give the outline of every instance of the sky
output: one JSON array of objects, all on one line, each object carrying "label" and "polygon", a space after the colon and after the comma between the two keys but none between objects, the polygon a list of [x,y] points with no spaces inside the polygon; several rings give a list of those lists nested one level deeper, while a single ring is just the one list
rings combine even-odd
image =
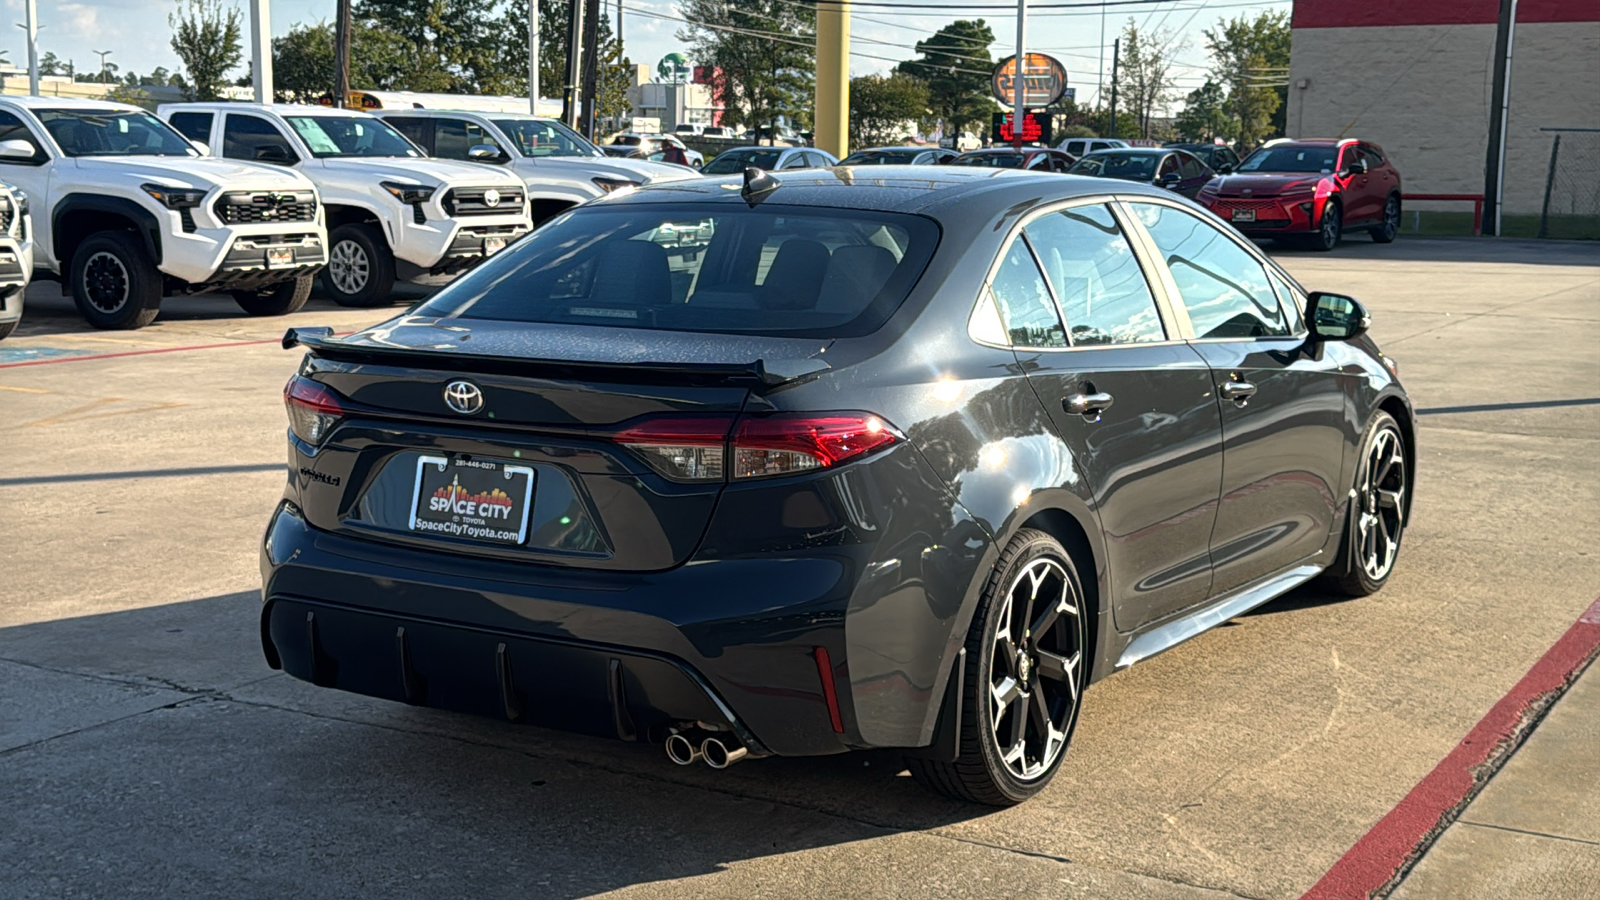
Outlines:
[{"label": "sky", "polygon": [[[1097,9],[1033,10],[1028,19],[1028,51],[1052,54],[1063,62],[1079,102],[1093,104],[1103,81],[1109,80],[1111,42],[1130,17],[1143,28],[1171,29],[1181,46],[1174,68],[1178,96],[1202,85],[1207,62],[1202,32],[1224,18],[1256,14],[1267,9],[1289,10],[1289,0],[1250,3],[1245,0],[1177,0],[1147,5],[1128,5]],[[98,65],[97,50],[112,50],[107,59],[126,70],[144,73],[158,66],[173,70],[181,68],[169,45],[168,13],[175,8],[175,0],[38,0],[40,54],[49,51],[75,61],[80,70]],[[892,10],[881,5],[902,0],[877,0],[879,6],[858,8],[852,16],[852,75],[884,73],[898,61],[915,56],[912,46],[955,18],[985,18],[999,39],[990,50],[997,60],[1014,49],[1016,15],[1004,0],[904,0],[911,8]],[[687,50],[675,35],[683,23],[674,0],[623,0],[625,52],[636,62],[653,64],[667,53]],[[333,19],[335,0],[271,0],[270,14],[273,36],[280,36],[296,24]],[[22,28],[10,28],[0,35],[0,47],[12,62],[25,66],[26,50]],[[5,17],[20,26],[24,15],[23,0],[0,0]],[[248,38],[250,0],[239,0]],[[618,0],[601,0],[607,16],[614,16]],[[936,3],[949,10],[924,8]]]}]

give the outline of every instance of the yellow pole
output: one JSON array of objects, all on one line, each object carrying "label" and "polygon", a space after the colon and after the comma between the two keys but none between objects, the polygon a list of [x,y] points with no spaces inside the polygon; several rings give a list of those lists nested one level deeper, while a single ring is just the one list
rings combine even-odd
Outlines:
[{"label": "yellow pole", "polygon": [[841,158],[848,154],[849,137],[848,122],[849,100],[849,17],[848,0],[828,0],[816,4],[816,57],[814,145]]}]

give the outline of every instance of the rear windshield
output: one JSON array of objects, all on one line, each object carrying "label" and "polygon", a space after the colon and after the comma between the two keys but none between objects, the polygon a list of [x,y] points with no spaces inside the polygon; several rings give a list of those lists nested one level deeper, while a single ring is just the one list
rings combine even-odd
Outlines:
[{"label": "rear windshield", "polygon": [[440,292],[416,311],[417,315],[537,323],[579,324],[663,330],[803,337],[849,337],[867,334],[881,326],[906,297],[932,255],[940,234],[933,221],[914,215],[849,210],[786,208],[766,203],[753,209],[740,204],[649,204],[583,207],[558,218]]},{"label": "rear windshield", "polygon": [[1074,174],[1144,181],[1150,181],[1154,173],[1157,156],[1146,154],[1115,154],[1108,153],[1087,155],[1068,169],[1068,174]]},{"label": "rear windshield", "polygon": [[734,174],[742,172],[747,166],[770,170],[776,167],[782,151],[778,149],[767,150],[752,149],[726,151],[704,167],[704,174]]},{"label": "rear windshield", "polygon": [[963,155],[954,160],[954,165],[1002,168],[1019,168],[1023,162],[1023,155],[1011,153],[984,153],[980,154]]}]

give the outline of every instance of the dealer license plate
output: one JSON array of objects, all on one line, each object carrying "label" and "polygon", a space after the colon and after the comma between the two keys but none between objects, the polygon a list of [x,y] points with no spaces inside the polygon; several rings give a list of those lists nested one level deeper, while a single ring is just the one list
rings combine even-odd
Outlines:
[{"label": "dealer license plate", "polygon": [[533,491],[534,473],[530,467],[483,459],[450,458],[424,455],[418,459],[410,526],[412,532],[500,544],[519,545],[525,541]]},{"label": "dealer license plate", "polygon": [[487,237],[484,241],[484,246],[483,250],[485,256],[492,255],[504,249],[506,245],[506,239],[502,237]]},{"label": "dealer license plate", "polygon": [[1253,209],[1234,209],[1231,214],[1231,220],[1234,222],[1254,222],[1256,219],[1256,211]]},{"label": "dealer license plate", "polygon": [[266,252],[266,261],[269,268],[281,268],[292,267],[296,264],[293,248],[269,248]]}]

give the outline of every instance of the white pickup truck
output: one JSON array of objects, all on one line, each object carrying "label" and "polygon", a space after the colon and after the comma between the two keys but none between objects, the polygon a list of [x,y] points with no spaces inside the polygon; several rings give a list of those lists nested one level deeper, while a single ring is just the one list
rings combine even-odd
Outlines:
[{"label": "white pickup truck", "polygon": [[96,328],[137,329],[155,320],[165,294],[227,291],[252,315],[276,315],[294,311],[306,302],[314,272],[326,263],[326,235],[316,188],[299,173],[212,159],[150,113],[130,105],[52,97],[0,96],[0,180],[17,187],[28,199],[34,222],[37,275],[61,280],[84,317]]},{"label": "white pickup truck", "polygon": [[0,339],[7,337],[15,330],[21,318],[25,292],[31,277],[33,262],[32,229],[29,203],[25,192],[0,182]]},{"label": "white pickup truck", "polygon": [[379,118],[357,111],[310,106],[227,103],[177,103],[158,106],[158,114],[191,140],[203,142],[222,158],[272,164],[304,174],[317,185],[326,207],[330,247],[323,285],[337,303],[356,307],[388,304],[394,280],[463,272],[532,230],[523,182],[503,169],[479,163],[427,158],[425,152]]},{"label": "white pickup truck", "polygon": [[568,208],[617,189],[701,177],[696,171],[679,165],[609,157],[592,144],[557,120],[525,114],[489,113],[433,109],[393,109],[375,113],[435,157],[505,165],[526,182],[533,221],[541,224]]}]

